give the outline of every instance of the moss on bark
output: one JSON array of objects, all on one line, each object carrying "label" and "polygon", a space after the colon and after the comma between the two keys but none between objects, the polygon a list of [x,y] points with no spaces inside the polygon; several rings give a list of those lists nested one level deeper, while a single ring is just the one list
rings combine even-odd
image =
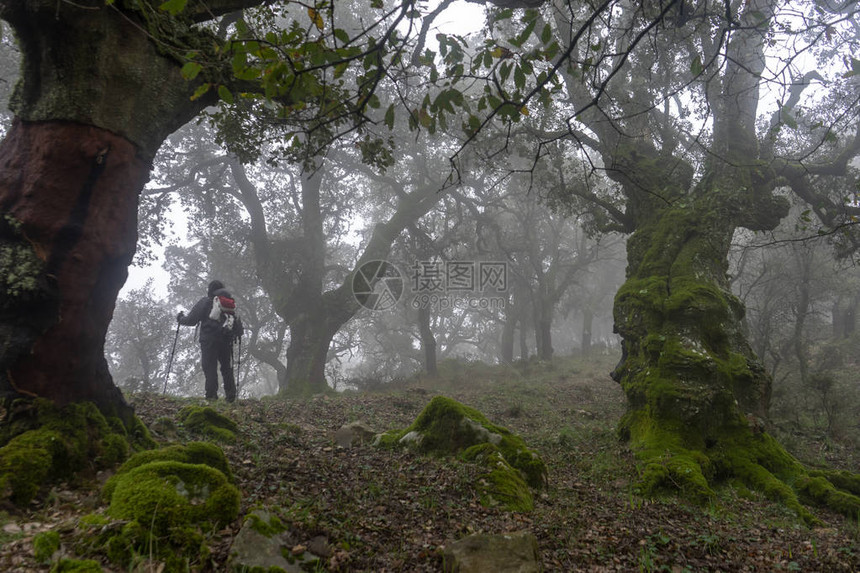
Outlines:
[{"label": "moss on bark", "polygon": [[612,374],[628,396],[628,410],[619,424],[620,435],[629,441],[641,465],[641,491],[647,495],[662,490],[676,490],[701,503],[713,497],[712,483],[734,478],[793,509],[808,524],[816,520],[802,502],[823,505],[849,515],[857,515],[857,475],[836,473],[820,475],[808,471],[763,430],[772,382],[747,342],[742,325],[744,305],[731,293],[727,278],[727,255],[736,220],[730,207],[720,207],[718,191],[700,200],[656,210],[650,220],[643,222],[628,243],[628,279],[616,295],[614,314],[616,327],[623,338],[623,360]]},{"label": "moss on bark", "polygon": [[18,505],[28,504],[43,486],[58,479],[68,479],[88,467],[103,468],[111,467],[125,460],[131,448],[148,447],[152,444],[145,427],[136,418],[130,432],[118,419],[106,419],[93,403],[78,403],[59,408],[47,400],[38,399],[34,401],[16,401],[11,407],[11,412],[0,433],[0,490]]}]

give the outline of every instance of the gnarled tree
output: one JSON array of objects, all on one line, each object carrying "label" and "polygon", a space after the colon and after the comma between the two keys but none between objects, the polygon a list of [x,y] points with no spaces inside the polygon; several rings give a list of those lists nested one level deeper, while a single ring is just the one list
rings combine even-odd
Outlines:
[{"label": "gnarled tree", "polygon": [[[663,3],[601,16],[590,47],[574,44],[590,15],[560,2],[550,16],[563,46],[569,46],[572,63],[560,71],[577,113],[556,136],[572,138],[617,183],[622,194],[623,214],[608,208],[606,213],[632,234],[628,243],[627,279],[615,298],[615,325],[623,339],[624,357],[612,374],[628,395],[628,410],[619,427],[642,462],[644,489],[681,488],[700,500],[712,496],[711,481],[733,476],[788,504],[807,520],[814,519],[797,499],[830,505],[849,515],[860,510],[860,483],[856,477],[805,470],[764,431],[772,380],[751,349],[743,330],[744,305],[731,293],[727,275],[727,254],[737,228],[772,230],[788,212],[788,201],[780,194],[787,189],[811,195],[810,179],[848,174],[848,160],[859,153],[857,98],[839,97],[855,79],[856,68],[821,81],[841,110],[817,124],[797,121],[805,78],[795,48],[801,39],[822,61],[856,51],[857,28],[845,23],[858,14],[856,2],[826,9],[817,3],[799,3],[788,8],[768,0],[742,2]],[[767,80],[786,84],[780,105],[762,103]],[[662,10],[662,25],[654,27],[651,10]],[[782,60],[771,46],[789,50]],[[808,138],[799,147],[791,140],[801,136]]]}]

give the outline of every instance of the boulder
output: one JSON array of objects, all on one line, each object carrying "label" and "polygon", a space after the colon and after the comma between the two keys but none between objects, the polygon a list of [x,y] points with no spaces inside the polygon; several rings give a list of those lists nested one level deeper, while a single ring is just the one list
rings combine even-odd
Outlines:
[{"label": "boulder", "polygon": [[228,567],[230,571],[247,571],[256,568],[266,571],[274,567],[279,568],[289,573],[302,571],[300,567],[287,561],[282,552],[282,546],[286,543],[283,537],[284,528],[280,521],[272,517],[266,510],[258,510],[248,515],[245,520],[241,529],[234,539],[231,547]]},{"label": "boulder", "polygon": [[110,504],[104,516],[94,516],[82,524],[93,548],[105,551],[109,559],[116,564],[125,566],[143,556],[163,562],[166,572],[193,570],[208,559],[209,551],[205,533],[225,527],[239,515],[240,493],[232,483],[232,474],[222,451],[214,444],[197,442],[138,453],[127,461],[104,485],[101,496]]},{"label": "boulder", "polygon": [[503,427],[493,424],[480,412],[449,398],[436,395],[408,428],[386,432],[376,437],[374,444],[385,447],[407,446],[425,454],[456,456],[465,461],[482,465],[486,471],[475,484],[483,504],[487,506],[500,504],[512,511],[528,511],[534,508],[533,497],[530,488],[540,489],[547,484],[547,468],[541,457],[527,447],[523,439]]},{"label": "boulder", "polygon": [[368,444],[372,443],[376,435],[374,431],[362,422],[354,422],[343,426],[336,431],[334,437],[334,441],[343,448],[348,449],[354,446]]},{"label": "boulder", "polygon": [[443,552],[443,572],[448,573],[538,573],[541,569],[539,559],[537,540],[533,534],[524,532],[503,534],[475,534],[452,543]]},{"label": "boulder", "polygon": [[282,571],[286,573],[300,573],[319,570],[320,556],[314,550],[321,552],[330,551],[327,541],[323,537],[314,538],[311,543],[304,545],[297,543],[279,518],[261,509],[248,514],[245,519],[242,527],[232,543],[227,570],[238,573],[244,573],[250,571]]}]

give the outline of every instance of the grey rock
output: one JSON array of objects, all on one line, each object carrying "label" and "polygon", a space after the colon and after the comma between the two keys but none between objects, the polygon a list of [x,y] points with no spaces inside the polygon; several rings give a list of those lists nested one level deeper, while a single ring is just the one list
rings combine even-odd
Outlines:
[{"label": "grey rock", "polygon": [[[281,534],[267,536],[253,528],[253,521],[249,515],[245,520],[241,529],[235,538],[230,549],[229,570],[238,572],[247,570],[257,566],[266,569],[273,567],[278,567],[289,573],[302,573],[302,569],[297,565],[289,563],[282,554],[281,549],[284,544]],[[263,510],[253,512],[265,523],[270,523],[271,517],[269,513]]]},{"label": "grey rock", "polygon": [[533,534],[524,532],[504,534],[476,534],[457,541],[446,547],[443,556],[443,572],[448,573],[540,573],[540,568],[537,540]]},{"label": "grey rock", "polygon": [[340,446],[347,449],[357,445],[371,444],[376,434],[374,431],[362,422],[354,422],[343,426],[335,432],[334,440]]}]

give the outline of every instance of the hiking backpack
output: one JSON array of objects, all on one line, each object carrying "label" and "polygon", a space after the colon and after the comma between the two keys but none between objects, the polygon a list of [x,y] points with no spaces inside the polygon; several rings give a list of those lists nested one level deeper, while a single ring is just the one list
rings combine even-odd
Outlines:
[{"label": "hiking backpack", "polygon": [[215,295],[213,298],[212,310],[210,312],[209,318],[219,322],[225,333],[233,333],[234,326],[236,319],[236,304],[234,299],[227,295]]}]

